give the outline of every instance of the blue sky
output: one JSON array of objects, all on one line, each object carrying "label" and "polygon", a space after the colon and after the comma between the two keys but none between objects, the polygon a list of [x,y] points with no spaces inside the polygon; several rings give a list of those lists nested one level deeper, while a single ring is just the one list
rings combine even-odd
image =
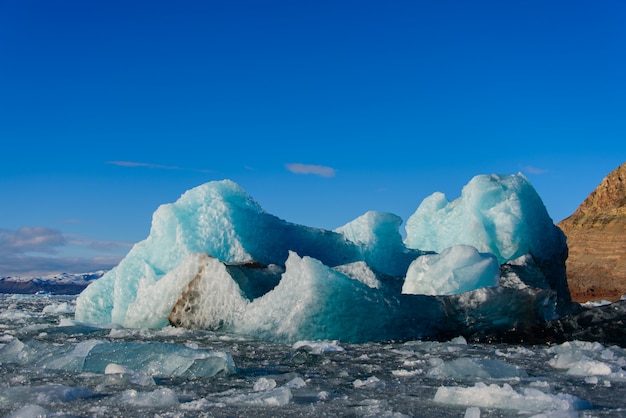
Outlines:
[{"label": "blue sky", "polygon": [[336,228],[369,210],[389,211],[407,219],[426,196],[441,190],[452,200],[475,174],[523,172],[538,191],[555,223],[568,216],[610,171],[626,161],[626,7],[624,0],[588,1],[295,1],[70,1],[0,0],[0,275],[90,271],[113,266],[133,244],[148,236],[152,212],[161,204],[174,201],[186,190],[210,180],[229,178],[241,184],[267,211],[289,221],[330,229]]}]

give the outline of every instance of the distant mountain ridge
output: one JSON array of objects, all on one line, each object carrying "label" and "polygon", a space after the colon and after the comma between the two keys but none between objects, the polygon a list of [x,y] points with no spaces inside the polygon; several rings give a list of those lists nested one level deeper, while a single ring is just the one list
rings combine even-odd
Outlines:
[{"label": "distant mountain ridge", "polygon": [[21,294],[33,294],[39,292],[43,292],[55,294],[64,294],[69,295],[78,294],[90,284],[106,273],[105,269],[100,271],[85,273],[60,273],[36,277],[28,276],[4,276],[0,277],[0,293]]},{"label": "distant mountain ridge", "polygon": [[573,300],[580,302],[604,299],[615,301],[620,299],[621,295],[626,293],[626,162],[607,175],[593,192],[589,195],[572,215],[557,224],[567,236],[569,255],[566,263],[568,283]]}]

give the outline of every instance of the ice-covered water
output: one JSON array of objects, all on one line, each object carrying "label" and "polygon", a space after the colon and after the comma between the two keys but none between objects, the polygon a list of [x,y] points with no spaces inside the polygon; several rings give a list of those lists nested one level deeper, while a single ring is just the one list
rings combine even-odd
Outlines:
[{"label": "ice-covered water", "polygon": [[300,342],[293,344],[272,343],[240,336],[167,327],[157,330],[93,326],[72,321],[75,296],[0,295],[0,415],[5,416],[160,416],[165,417],[220,416],[356,416],[477,417],[562,416],[598,417],[626,415],[626,350],[587,342],[572,342],[551,346],[469,344],[461,337],[445,343],[421,341],[349,344],[334,341]]}]

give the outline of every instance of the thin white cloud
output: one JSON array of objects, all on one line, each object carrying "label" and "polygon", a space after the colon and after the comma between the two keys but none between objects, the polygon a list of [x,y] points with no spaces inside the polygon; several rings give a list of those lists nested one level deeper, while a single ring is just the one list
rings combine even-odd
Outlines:
[{"label": "thin white cloud", "polygon": [[27,252],[35,252],[53,254],[56,252],[56,248],[67,244],[67,240],[59,230],[38,226],[33,227],[22,227],[16,231],[4,230],[0,230],[0,254],[19,254]]},{"label": "thin white cloud", "polygon": [[58,273],[84,273],[93,272],[101,270],[109,270],[114,267],[121,261],[121,257],[94,257],[90,258],[74,257],[45,257],[21,255],[15,255],[8,257],[0,257],[0,277],[7,276],[25,276],[35,277]]},{"label": "thin white cloud", "polygon": [[298,163],[290,163],[286,164],[286,168],[291,172],[297,174],[311,174],[323,177],[334,177],[336,174],[336,170],[331,167],[320,165],[314,165]]},{"label": "thin white cloud", "polygon": [[525,165],[527,166],[522,167],[523,170],[531,174],[538,175],[544,174],[548,172],[550,170],[535,167],[530,165]]},{"label": "thin white cloud", "polygon": [[173,166],[158,164],[141,162],[129,161],[123,161],[118,160],[114,161],[107,161],[106,164],[118,166],[123,167],[138,167],[154,169],[169,170],[194,171],[193,172],[209,173],[212,172],[211,170],[186,168],[177,166]]},{"label": "thin white cloud", "polygon": [[116,241],[97,240],[74,235],[67,235],[56,229],[38,226],[29,226],[14,230],[0,229],[0,276],[21,275],[42,275],[61,272],[76,273],[90,272],[100,270],[107,270],[118,264],[124,254],[132,247],[131,243]]}]

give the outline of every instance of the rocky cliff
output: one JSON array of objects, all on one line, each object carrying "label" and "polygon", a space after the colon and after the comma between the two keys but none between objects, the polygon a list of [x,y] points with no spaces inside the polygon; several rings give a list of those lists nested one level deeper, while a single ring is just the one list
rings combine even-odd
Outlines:
[{"label": "rocky cliff", "polygon": [[604,178],[598,187],[593,191],[573,214],[558,224],[566,235],[569,249],[569,256],[566,263],[568,283],[573,300],[579,302],[604,299],[616,301],[626,292],[626,162]]}]

